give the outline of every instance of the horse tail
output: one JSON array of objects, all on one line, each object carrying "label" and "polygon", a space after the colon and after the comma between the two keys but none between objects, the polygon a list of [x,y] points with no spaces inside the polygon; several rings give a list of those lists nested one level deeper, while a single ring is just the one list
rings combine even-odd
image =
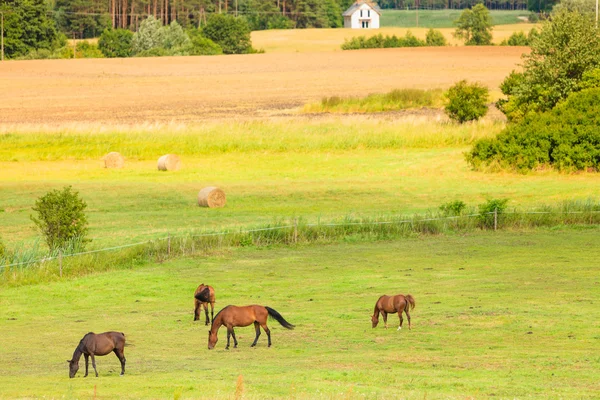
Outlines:
[{"label": "horse tail", "polygon": [[405,297],[407,301],[406,304],[406,308],[404,309],[408,310],[410,306],[410,310],[414,309],[416,304],[413,296],[409,294],[408,293]]},{"label": "horse tail", "polygon": [[265,306],[266,309],[269,315],[270,316],[277,320],[281,325],[287,329],[294,329],[295,326],[284,319],[280,313],[273,309]]},{"label": "horse tail", "polygon": [[196,299],[202,302],[210,302],[210,291],[208,287],[205,287],[202,291],[194,296]]}]

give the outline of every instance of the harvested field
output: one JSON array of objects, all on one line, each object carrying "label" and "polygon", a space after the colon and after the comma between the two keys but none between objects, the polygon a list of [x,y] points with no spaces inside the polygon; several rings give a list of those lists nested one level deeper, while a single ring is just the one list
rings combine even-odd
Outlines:
[{"label": "harvested field", "polygon": [[0,64],[0,125],[46,124],[52,126],[70,123],[135,124],[147,122],[191,122],[208,120],[257,118],[284,115],[307,102],[319,100],[325,96],[363,96],[370,93],[389,91],[396,88],[446,88],[460,79],[480,81],[494,91],[509,72],[516,68],[526,47],[445,47],[439,48],[386,49],[354,51],[242,55],[211,57],[186,57],[13,61]]}]

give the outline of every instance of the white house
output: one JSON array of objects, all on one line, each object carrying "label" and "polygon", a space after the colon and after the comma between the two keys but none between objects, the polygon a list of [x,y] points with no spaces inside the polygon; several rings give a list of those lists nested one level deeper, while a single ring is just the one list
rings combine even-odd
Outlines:
[{"label": "white house", "polygon": [[344,28],[361,29],[379,29],[379,22],[381,14],[381,10],[377,4],[372,1],[366,0],[358,0],[343,13],[344,21]]}]

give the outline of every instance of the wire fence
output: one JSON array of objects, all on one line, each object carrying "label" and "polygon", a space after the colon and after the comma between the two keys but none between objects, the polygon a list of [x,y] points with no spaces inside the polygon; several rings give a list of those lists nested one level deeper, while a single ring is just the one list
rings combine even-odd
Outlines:
[{"label": "wire fence", "polygon": [[[232,235],[237,236],[237,241],[231,241],[231,245],[245,245],[243,237],[249,237],[253,244],[255,238],[260,243],[261,237],[252,235],[268,232],[282,232],[291,235],[281,238],[262,238],[263,244],[280,243],[297,243],[302,235],[306,242],[315,241],[310,239],[327,237],[325,230],[329,228],[343,228],[340,232],[332,232],[330,237],[342,237],[366,231],[346,228],[393,226],[397,227],[411,225],[408,230],[388,232],[388,237],[408,232],[419,233],[440,233],[444,232],[444,227],[430,225],[426,227],[428,223],[478,219],[478,225],[466,224],[462,226],[456,225],[456,229],[466,229],[479,227],[483,229],[496,230],[505,226],[519,227],[519,221],[514,218],[518,216],[558,216],[559,218],[536,222],[532,220],[520,221],[527,226],[548,226],[559,223],[568,224],[600,224],[600,210],[570,211],[529,211],[525,212],[507,211],[500,213],[496,210],[492,212],[449,216],[424,217],[416,215],[411,217],[395,220],[373,221],[350,221],[323,223],[303,223],[296,218],[292,224],[288,224],[251,229],[229,230],[214,232],[195,234],[190,233],[176,236],[169,235],[165,237],[155,238],[139,242],[79,252],[67,253],[59,251],[40,258],[0,265],[0,271],[7,268],[19,268],[58,260],[61,264],[61,276],[63,259],[108,252],[140,246],[146,246],[166,241],[166,254],[171,255],[171,243],[175,241],[196,240],[206,238],[222,238]],[[586,215],[586,218],[578,218],[572,221],[565,218],[570,215]],[[370,230],[365,233],[378,234],[387,233]],[[514,219],[511,223],[507,224],[509,218]]]}]

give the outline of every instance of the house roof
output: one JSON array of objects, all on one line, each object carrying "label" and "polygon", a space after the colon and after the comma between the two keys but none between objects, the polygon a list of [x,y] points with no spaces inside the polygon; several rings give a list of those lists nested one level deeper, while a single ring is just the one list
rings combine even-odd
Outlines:
[{"label": "house roof", "polygon": [[375,3],[373,1],[367,0],[358,0],[348,8],[343,14],[343,16],[350,16],[364,4],[368,5],[369,7],[380,15],[381,15],[381,10],[379,6]]}]

